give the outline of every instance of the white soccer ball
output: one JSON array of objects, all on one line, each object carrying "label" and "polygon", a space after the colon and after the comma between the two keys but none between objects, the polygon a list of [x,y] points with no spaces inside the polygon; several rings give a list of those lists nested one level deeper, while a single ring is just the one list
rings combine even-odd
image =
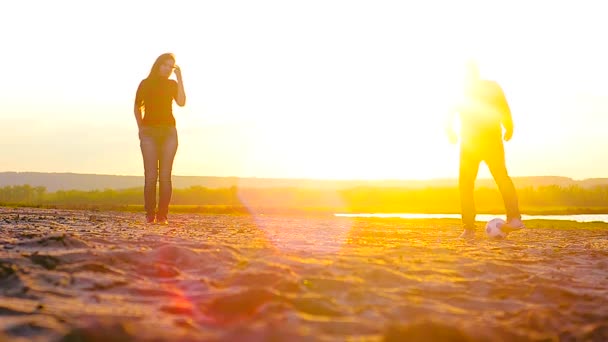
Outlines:
[{"label": "white soccer ball", "polygon": [[503,232],[501,228],[505,223],[504,219],[499,218],[495,218],[489,221],[488,221],[486,225],[485,230],[486,233],[489,238],[498,239],[506,238],[507,237],[507,233]]}]

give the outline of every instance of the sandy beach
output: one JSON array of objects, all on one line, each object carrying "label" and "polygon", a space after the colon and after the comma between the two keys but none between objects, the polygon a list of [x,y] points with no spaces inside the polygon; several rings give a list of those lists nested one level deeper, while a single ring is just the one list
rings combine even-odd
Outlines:
[{"label": "sandy beach", "polygon": [[608,226],[533,221],[525,231],[513,233],[505,240],[489,240],[479,231],[478,238],[469,242],[456,239],[461,230],[457,220],[425,220],[247,215],[216,215],[174,214],[170,226],[144,225],[142,214],[23,208],[0,208],[0,341],[341,341],[346,339],[372,341],[608,341]]}]

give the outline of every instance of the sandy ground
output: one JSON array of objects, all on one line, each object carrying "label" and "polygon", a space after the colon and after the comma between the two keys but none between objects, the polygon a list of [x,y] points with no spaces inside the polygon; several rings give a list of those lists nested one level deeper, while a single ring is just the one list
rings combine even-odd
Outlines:
[{"label": "sandy ground", "polygon": [[553,227],[548,223],[537,223],[525,231],[513,233],[505,240],[490,240],[481,234],[472,242],[455,239],[460,232],[458,220],[355,219],[327,217],[249,216],[174,214],[170,226],[143,225],[141,214],[12,208],[0,208],[0,336],[0,340],[49,341],[223,341],[341,341],[345,339],[371,341],[608,341],[608,229],[593,227]]}]

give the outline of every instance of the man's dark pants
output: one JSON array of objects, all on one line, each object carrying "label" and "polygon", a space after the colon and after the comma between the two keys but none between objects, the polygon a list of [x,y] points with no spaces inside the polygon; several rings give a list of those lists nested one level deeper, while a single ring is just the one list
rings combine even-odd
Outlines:
[{"label": "man's dark pants", "polygon": [[480,163],[485,162],[493,177],[501,193],[506,210],[507,221],[514,218],[521,219],[519,210],[517,194],[511,178],[508,174],[505,159],[504,146],[501,139],[495,139],[491,141],[469,142],[461,143],[460,159],[459,182],[462,221],[466,229],[474,229],[476,213],[474,198],[475,181],[477,177]]}]

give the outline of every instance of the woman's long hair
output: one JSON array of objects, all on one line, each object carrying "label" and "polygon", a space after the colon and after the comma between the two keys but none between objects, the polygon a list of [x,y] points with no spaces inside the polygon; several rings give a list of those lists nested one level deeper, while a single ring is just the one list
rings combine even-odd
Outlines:
[{"label": "woman's long hair", "polygon": [[175,61],[175,56],[171,53],[164,53],[159,56],[154,63],[147,78],[149,79],[158,77],[159,73],[159,69],[161,65],[162,64],[168,59],[172,59],[174,63]]}]

